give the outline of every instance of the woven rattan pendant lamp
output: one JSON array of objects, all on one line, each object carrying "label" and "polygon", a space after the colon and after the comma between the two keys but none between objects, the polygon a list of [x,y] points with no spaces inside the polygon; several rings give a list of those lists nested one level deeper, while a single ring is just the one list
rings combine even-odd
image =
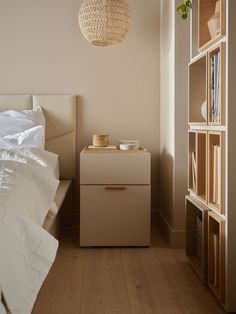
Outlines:
[{"label": "woven rattan pendant lamp", "polygon": [[87,41],[94,45],[103,47],[112,46],[116,46],[120,44],[127,34],[129,30],[131,22],[131,11],[129,6],[126,0],[84,0],[80,9],[79,14],[78,21],[83,35]]}]

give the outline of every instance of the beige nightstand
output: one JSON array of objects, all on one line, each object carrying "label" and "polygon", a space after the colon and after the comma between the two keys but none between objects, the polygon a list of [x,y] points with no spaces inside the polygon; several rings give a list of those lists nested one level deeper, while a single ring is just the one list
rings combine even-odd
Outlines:
[{"label": "beige nightstand", "polygon": [[138,151],[118,151],[90,150],[84,149],[80,155],[80,246],[150,246],[150,196],[151,192],[150,179],[150,172],[151,156],[149,152],[143,149]]}]

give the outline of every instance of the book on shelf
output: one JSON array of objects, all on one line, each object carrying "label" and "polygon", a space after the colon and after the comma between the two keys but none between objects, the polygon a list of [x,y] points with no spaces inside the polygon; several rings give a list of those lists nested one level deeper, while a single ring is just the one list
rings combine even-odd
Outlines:
[{"label": "book on shelf", "polygon": [[220,52],[217,52],[219,53],[211,57],[211,104],[210,102],[211,110],[211,121],[214,122],[219,122],[220,120],[220,58],[221,60]]},{"label": "book on shelf", "polygon": [[219,145],[212,145],[212,163],[213,161],[212,168],[213,171],[212,176],[212,202],[218,206],[220,205],[221,201],[221,149]]},{"label": "book on shelf", "polygon": [[196,161],[195,154],[196,153],[192,152],[192,184],[194,192],[196,192],[196,171],[197,173],[196,165]]},{"label": "book on shelf", "polygon": [[213,283],[215,287],[219,287],[219,262],[220,258],[219,253],[220,252],[219,247],[219,234],[213,234],[213,260],[214,264],[213,273],[214,274],[213,279]]}]

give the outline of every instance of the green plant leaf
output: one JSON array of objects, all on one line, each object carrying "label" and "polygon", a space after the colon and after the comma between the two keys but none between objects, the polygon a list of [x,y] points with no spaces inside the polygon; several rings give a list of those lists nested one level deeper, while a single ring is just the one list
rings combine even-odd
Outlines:
[{"label": "green plant leaf", "polygon": [[180,13],[185,13],[186,11],[186,6],[183,4],[181,5],[177,8],[177,12]]},{"label": "green plant leaf", "polygon": [[189,9],[192,9],[192,2],[189,0],[188,1],[187,5]]},{"label": "green plant leaf", "polygon": [[184,0],[182,4],[178,7],[177,7],[176,11],[180,14],[181,14],[183,20],[186,20],[188,17],[189,12],[192,8],[192,1],[190,0]]}]

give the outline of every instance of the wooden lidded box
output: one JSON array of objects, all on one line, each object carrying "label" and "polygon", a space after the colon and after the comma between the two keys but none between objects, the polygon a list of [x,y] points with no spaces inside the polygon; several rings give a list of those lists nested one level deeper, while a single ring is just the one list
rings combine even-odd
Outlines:
[{"label": "wooden lidded box", "polygon": [[96,134],[98,135],[93,135],[93,146],[98,147],[104,147],[108,146],[108,140],[109,136],[105,134]]}]

